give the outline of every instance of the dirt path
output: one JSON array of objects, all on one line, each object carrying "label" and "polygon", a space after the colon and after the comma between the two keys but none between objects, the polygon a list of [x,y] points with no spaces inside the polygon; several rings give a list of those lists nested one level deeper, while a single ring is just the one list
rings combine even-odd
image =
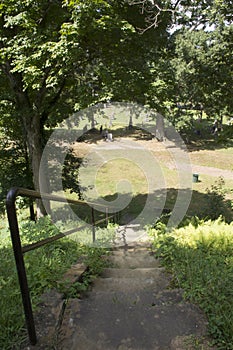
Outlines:
[{"label": "dirt path", "polygon": [[221,176],[227,179],[229,179],[233,180],[233,171],[227,170],[211,167],[196,165],[193,164],[192,167],[194,173],[199,173],[208,175],[216,177],[220,177]]}]

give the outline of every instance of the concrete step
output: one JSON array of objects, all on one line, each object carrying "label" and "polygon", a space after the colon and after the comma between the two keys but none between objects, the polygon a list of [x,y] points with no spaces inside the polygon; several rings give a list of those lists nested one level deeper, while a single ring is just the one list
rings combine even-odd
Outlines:
[{"label": "concrete step", "polygon": [[152,267],[150,268],[137,268],[133,269],[121,268],[106,268],[102,271],[101,276],[103,278],[113,277],[122,278],[144,278],[146,279],[152,277],[152,278],[158,274],[158,269],[161,273],[161,271],[165,272],[165,269],[160,267]]},{"label": "concrete step", "polygon": [[133,269],[138,268],[148,268],[159,267],[160,265],[159,261],[154,258],[154,257],[149,255],[144,252],[140,253],[141,252],[128,253],[124,253],[118,252],[120,253],[113,253],[115,254],[111,256],[110,255],[109,260],[112,265],[117,268],[129,268]]},{"label": "concrete step", "polygon": [[122,277],[116,278],[118,277],[99,278],[94,281],[92,288],[93,291],[102,291],[107,293],[110,292],[122,291],[123,289],[127,293],[142,290],[152,290],[154,291],[159,289],[164,288],[168,285],[167,281],[163,278],[161,278],[163,272],[158,269],[156,273],[154,272],[153,278],[151,275],[147,277],[143,276],[134,278],[132,277]]},{"label": "concrete step", "polygon": [[[57,350],[64,350],[156,350],[184,350],[188,349],[185,343],[187,336],[204,337],[206,330],[206,319],[197,307],[184,301],[181,290],[169,290],[170,278],[160,264],[150,252],[149,248],[138,245],[134,247],[125,245],[124,249],[115,249],[108,258],[111,267],[104,269],[101,276],[94,280],[90,289],[81,300],[73,299],[68,301],[58,339]],[[184,338],[184,343],[181,347],[177,341]]]},{"label": "concrete step", "polygon": [[[76,350],[174,350],[180,350],[189,349],[189,347],[172,347],[177,336],[181,337],[194,334],[201,337],[205,334],[205,330],[206,323],[204,317],[200,315],[200,311],[197,307],[181,301],[181,297],[171,296],[171,303],[164,306],[162,302],[158,305],[158,298],[154,297],[152,292],[142,292],[134,296],[120,294],[114,295],[110,293],[102,294],[92,294],[91,297],[80,301],[70,300],[67,306],[66,313],[63,325],[66,329],[66,333],[62,334],[64,338],[60,337],[59,350],[67,349]],[[156,303],[152,302],[157,299]]]}]

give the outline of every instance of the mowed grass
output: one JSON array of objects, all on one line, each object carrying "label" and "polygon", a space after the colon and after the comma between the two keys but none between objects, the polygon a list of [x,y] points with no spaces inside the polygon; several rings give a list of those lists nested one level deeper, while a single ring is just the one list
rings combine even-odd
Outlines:
[{"label": "mowed grass", "polygon": [[205,166],[214,167],[221,169],[229,170],[233,171],[233,147],[228,147],[230,148],[224,148],[212,150],[198,150],[191,152],[190,153],[190,157],[193,164],[201,165]]},{"label": "mowed grass", "polygon": [[144,194],[148,193],[148,186],[146,177],[142,169],[131,161],[124,159],[119,158],[114,160],[109,161],[99,168],[96,178],[96,190],[98,191],[99,195],[105,197],[105,196],[114,195],[120,189],[122,193],[132,193],[133,196],[140,193]]}]

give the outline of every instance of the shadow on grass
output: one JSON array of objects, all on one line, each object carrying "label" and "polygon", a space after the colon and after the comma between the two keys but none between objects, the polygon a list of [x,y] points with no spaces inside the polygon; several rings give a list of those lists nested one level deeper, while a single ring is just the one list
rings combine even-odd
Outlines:
[{"label": "shadow on grass", "polygon": [[[223,125],[223,131],[219,132],[216,136],[211,133],[211,122],[207,121],[203,121],[200,134],[197,134],[193,128],[184,130],[180,132],[180,135],[186,145],[189,152],[201,150],[211,150],[222,149],[230,147],[233,147],[233,126],[229,125]],[[126,137],[131,138],[135,141],[149,141],[155,138],[155,136],[146,130],[146,124],[144,129],[136,126],[128,127],[120,127],[116,129],[108,130],[113,136],[113,140],[116,140],[122,137]],[[97,129],[91,129],[83,135],[76,141],[83,142],[91,144],[96,143],[103,138]],[[180,147],[178,143],[176,143],[176,147]],[[165,133],[166,135],[166,128]]]},{"label": "shadow on grass", "polygon": [[[176,209],[182,207],[185,216],[196,216],[202,219],[216,219],[221,215],[227,223],[233,221],[233,213],[230,200],[225,200],[221,194],[213,193],[206,193],[206,194],[193,190],[190,204],[187,208],[183,208],[181,202],[180,204],[176,204],[178,192],[181,199],[190,195],[190,189],[182,189],[178,190],[174,188],[165,189],[158,190],[151,194],[138,194],[133,196],[130,193],[120,194],[121,203],[126,203],[127,205],[122,209],[116,211],[117,216],[111,221],[117,221],[117,223],[122,225],[129,224],[130,222],[139,220],[141,224],[146,225],[156,222],[164,213],[172,213],[175,204],[177,205]],[[53,216],[54,220],[77,220],[77,217],[88,224],[92,224],[92,208],[87,204],[81,205],[71,205],[72,211],[68,210],[68,208],[64,206],[54,210]],[[111,214],[111,207],[114,206],[114,202],[117,198],[118,194],[101,197],[109,207],[109,217]],[[95,221],[102,220],[107,216],[105,212],[95,210]],[[106,223],[105,221],[98,225],[101,227],[106,227]],[[148,207],[148,201],[150,206]]]},{"label": "shadow on grass", "polygon": [[[107,129],[109,133],[112,133],[113,139],[114,140],[115,138],[115,140],[122,137],[132,137],[133,139],[140,140],[151,140],[154,136],[149,132],[141,128],[131,126],[133,127],[120,127],[116,129]],[[83,142],[92,144],[103,139],[103,136],[98,129],[90,129],[89,131],[85,132],[82,136],[77,139],[78,142]]]},{"label": "shadow on grass", "polygon": [[185,142],[189,152],[201,150],[214,150],[227,148],[229,147],[233,147],[233,125],[223,125],[223,130],[214,135],[211,132],[212,123],[208,121],[204,121],[201,123],[200,134],[195,133],[193,129],[188,129],[181,132],[181,136]]}]

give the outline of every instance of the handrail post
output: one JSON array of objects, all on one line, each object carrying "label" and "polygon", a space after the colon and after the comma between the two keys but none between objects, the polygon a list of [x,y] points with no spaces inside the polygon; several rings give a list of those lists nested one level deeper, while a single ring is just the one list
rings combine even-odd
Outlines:
[{"label": "handrail post", "polygon": [[95,218],[94,213],[94,209],[93,206],[91,211],[92,219],[92,233],[93,243],[94,243],[96,239],[95,234]]},{"label": "handrail post", "polygon": [[106,226],[108,226],[108,222],[109,224],[108,219],[108,208],[107,206],[105,210],[106,216]]},{"label": "handrail post", "polygon": [[17,189],[13,189],[13,190],[9,192],[6,202],[6,206],[11,236],[14,254],[17,270],[21,293],[23,303],[26,322],[30,343],[33,345],[35,345],[37,341],[34,321],[30,296],[26,274],[25,266],[23,256],[21,242],[19,232],[18,222],[16,212],[15,201],[17,193]]},{"label": "handrail post", "polygon": [[30,201],[29,209],[30,211],[30,220],[36,222],[36,219],[34,209],[33,201]]}]

